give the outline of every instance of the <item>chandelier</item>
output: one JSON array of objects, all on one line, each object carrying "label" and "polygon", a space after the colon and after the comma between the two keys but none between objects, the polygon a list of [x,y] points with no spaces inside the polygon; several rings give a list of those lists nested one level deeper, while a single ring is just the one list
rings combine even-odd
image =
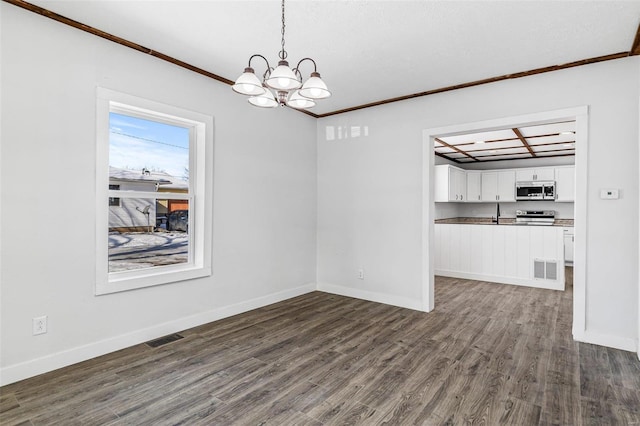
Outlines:
[{"label": "chandelier", "polygon": [[[235,92],[249,96],[248,102],[257,107],[270,108],[281,106],[287,106],[298,109],[305,109],[313,107],[318,99],[328,98],[331,94],[317,71],[316,61],[308,57],[301,59],[295,67],[291,69],[287,60],[287,53],[285,49],[285,2],[282,0],[282,10],[281,49],[279,56],[278,67],[272,68],[264,56],[255,54],[250,57],[248,65],[232,87]],[[257,77],[251,63],[254,58],[262,58],[266,63],[267,68],[263,75],[261,80]],[[306,82],[302,85],[302,75],[300,71],[300,65],[307,60],[313,64],[313,70]]]}]

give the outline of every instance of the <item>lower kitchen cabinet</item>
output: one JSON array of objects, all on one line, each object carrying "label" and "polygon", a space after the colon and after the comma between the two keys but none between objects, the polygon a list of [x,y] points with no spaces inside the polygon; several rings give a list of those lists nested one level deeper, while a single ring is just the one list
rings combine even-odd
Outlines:
[{"label": "lower kitchen cabinet", "polygon": [[552,226],[485,225],[469,224],[435,224],[435,274],[444,276],[559,290],[564,290],[564,247],[563,228]]},{"label": "lower kitchen cabinet", "polygon": [[574,233],[573,228],[568,227],[563,229],[564,241],[564,259],[567,264],[572,265],[574,258]]}]

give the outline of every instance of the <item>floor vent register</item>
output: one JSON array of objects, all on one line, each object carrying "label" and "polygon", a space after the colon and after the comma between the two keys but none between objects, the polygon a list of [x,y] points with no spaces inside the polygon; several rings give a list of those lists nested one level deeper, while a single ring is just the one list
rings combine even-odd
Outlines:
[{"label": "floor vent register", "polygon": [[157,339],[146,342],[147,345],[154,348],[159,347],[172,342],[182,339],[184,337],[181,335],[176,333],[174,334],[168,335]]}]

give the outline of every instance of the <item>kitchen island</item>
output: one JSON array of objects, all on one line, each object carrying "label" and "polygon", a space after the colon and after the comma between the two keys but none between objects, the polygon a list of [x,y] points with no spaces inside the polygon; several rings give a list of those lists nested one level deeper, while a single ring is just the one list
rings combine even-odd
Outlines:
[{"label": "kitchen island", "polygon": [[435,220],[435,275],[558,290],[564,290],[565,283],[564,270],[564,244],[563,227],[572,226],[574,221],[564,220],[557,220],[554,226],[517,225],[514,219],[500,218],[500,224],[493,223],[491,218],[455,218]]}]

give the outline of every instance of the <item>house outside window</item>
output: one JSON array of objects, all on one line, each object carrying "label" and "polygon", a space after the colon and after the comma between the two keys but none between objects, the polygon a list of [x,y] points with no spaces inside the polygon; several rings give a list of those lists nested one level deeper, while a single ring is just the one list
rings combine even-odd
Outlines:
[{"label": "house outside window", "polygon": [[[116,197],[109,197],[109,206],[119,207],[120,205],[120,198]],[[120,190],[120,185],[113,184],[109,184],[109,190],[111,191]]]},{"label": "house outside window", "polygon": [[97,228],[96,294],[104,294],[203,277],[211,274],[211,196],[213,120],[210,116],[105,89],[98,88],[97,144]]}]

